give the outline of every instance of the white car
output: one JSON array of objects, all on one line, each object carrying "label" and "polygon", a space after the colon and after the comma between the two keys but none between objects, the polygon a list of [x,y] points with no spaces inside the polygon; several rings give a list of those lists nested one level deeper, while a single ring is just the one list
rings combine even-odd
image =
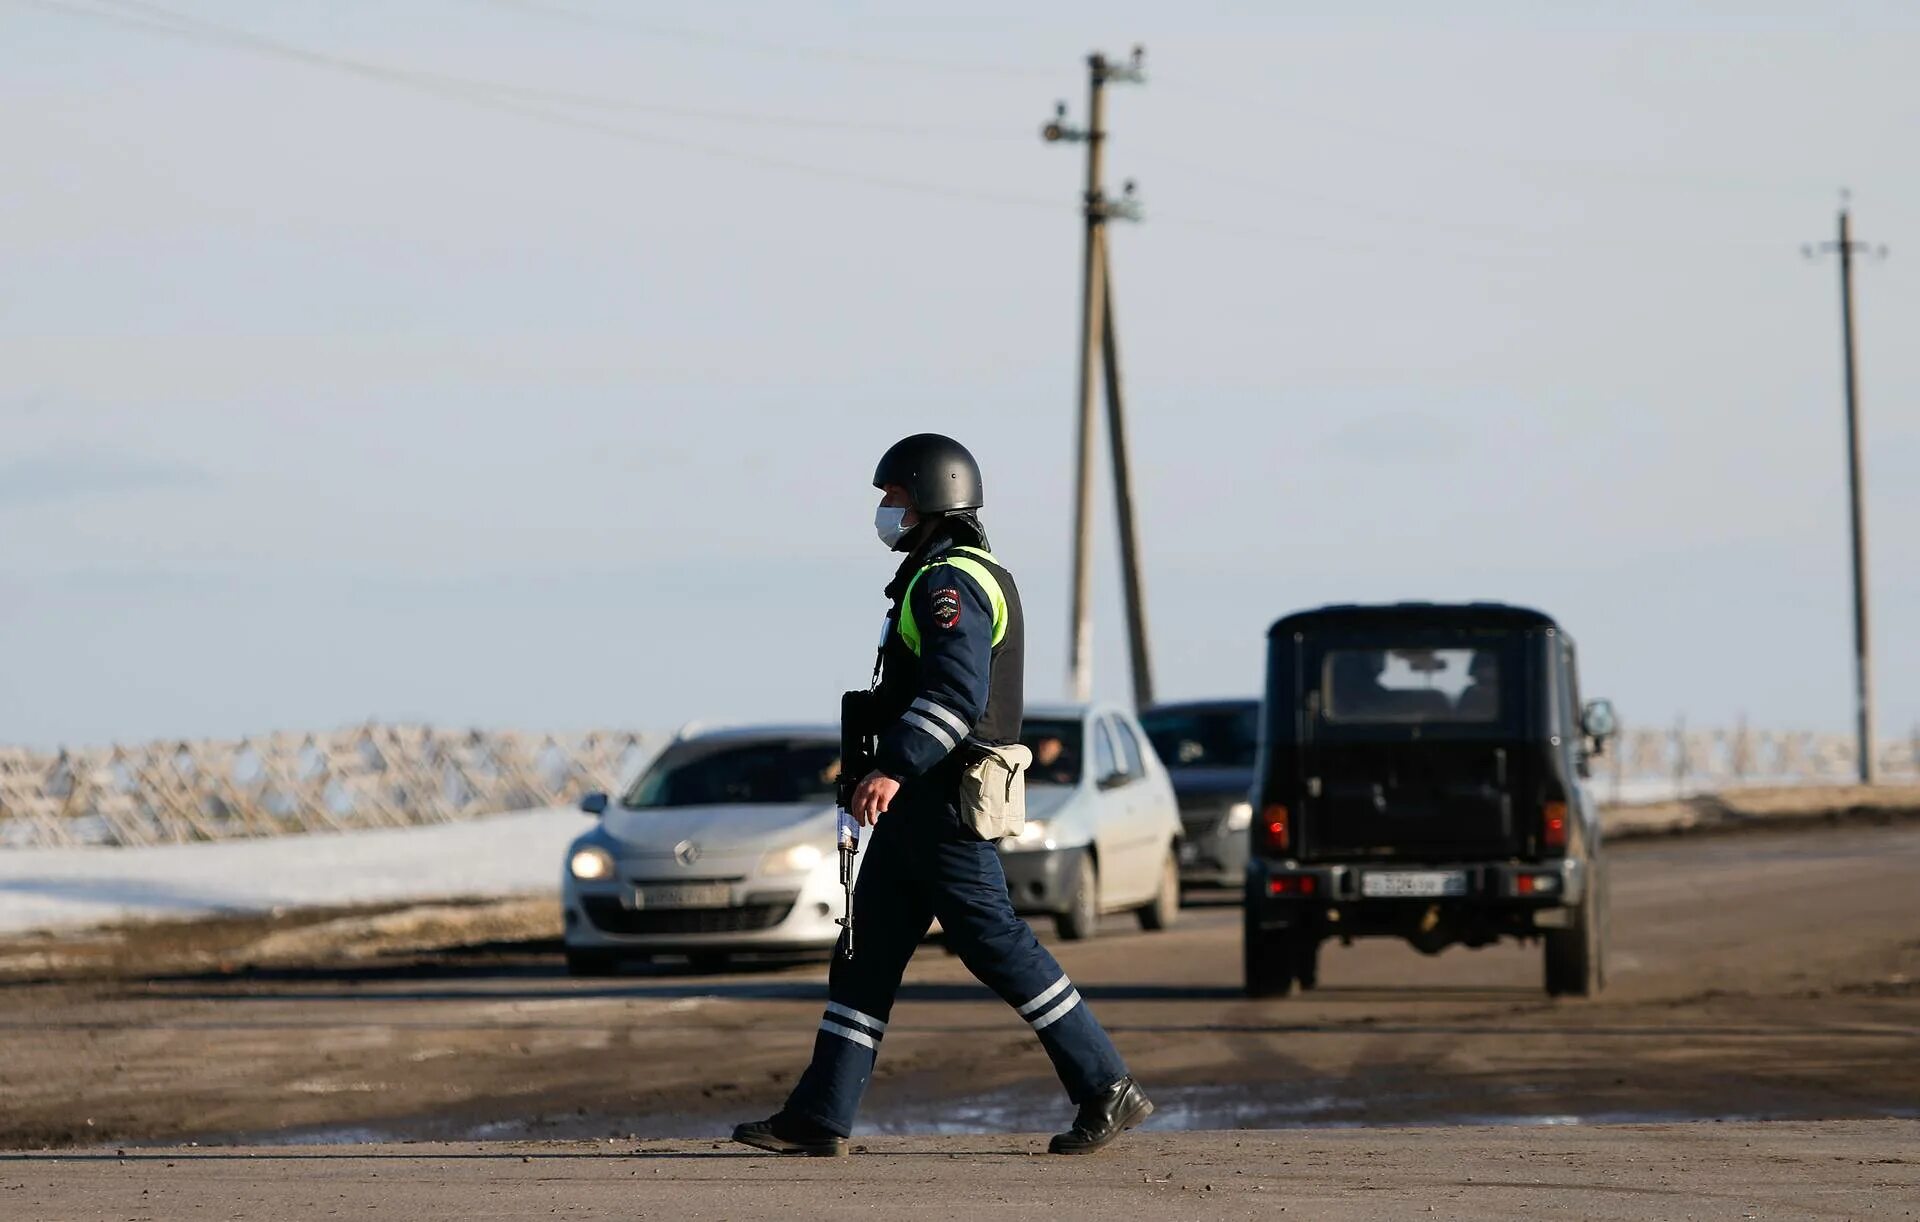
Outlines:
[{"label": "white car", "polygon": [[617,801],[596,793],[582,799],[581,810],[599,816],[597,825],[570,844],[563,870],[564,941],[568,970],[575,975],[609,974],[624,959],[644,959],[660,953],[686,955],[699,965],[718,965],[734,952],[826,952],[836,943],[843,900],[835,841],[835,789],[840,759],[838,731],[820,726],[759,726],[684,735],[661,752]]},{"label": "white car", "polygon": [[1060,937],[1070,940],[1092,936],[1102,914],[1133,910],[1145,930],[1165,929],[1175,921],[1179,912],[1182,826],[1171,781],[1132,713],[1099,704],[1031,707],[1025,713],[1021,740],[1035,755],[1027,786],[1027,826],[1022,835],[1001,841],[1002,863],[1017,912],[1053,915]]}]

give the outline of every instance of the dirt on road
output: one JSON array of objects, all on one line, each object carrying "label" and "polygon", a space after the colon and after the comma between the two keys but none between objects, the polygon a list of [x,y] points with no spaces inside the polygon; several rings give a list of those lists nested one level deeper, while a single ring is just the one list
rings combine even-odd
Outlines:
[{"label": "dirt on road", "polygon": [[1478,1219],[1839,1218],[1905,1221],[1920,1212],[1920,1121],[1606,1126],[1552,1131],[1481,1128],[1138,1134],[1095,1158],[1047,1157],[1040,1136],[870,1138],[851,1160],[777,1159],[722,1143],[540,1143],[163,1150],[0,1156],[0,1198],[11,1216],[66,1218],[402,1216],[421,1222],[561,1216],[569,1218],[1127,1218]]},{"label": "dirt on road", "polygon": [[[1093,941],[1053,947],[1160,1105],[1156,1129],[1349,1125],[1920,1116],[1920,826],[1904,825],[1637,841],[1613,849],[1611,987],[1596,1001],[1549,1001],[1541,991],[1540,950],[1514,945],[1424,957],[1399,943],[1369,942],[1325,951],[1319,990],[1289,999],[1250,1001],[1239,994],[1239,910],[1228,905],[1189,908],[1174,931],[1149,935],[1116,918]],[[825,992],[820,964],[698,976],[666,970],[598,982],[566,979],[552,946],[510,940],[490,946],[262,973],[117,974],[0,986],[0,1146],[248,1139],[257,1140],[682,1137],[724,1133],[733,1121],[772,1112],[808,1056]],[[934,944],[910,968],[863,1120],[867,1134],[1048,1131],[1069,1117],[1030,1032]]]}]

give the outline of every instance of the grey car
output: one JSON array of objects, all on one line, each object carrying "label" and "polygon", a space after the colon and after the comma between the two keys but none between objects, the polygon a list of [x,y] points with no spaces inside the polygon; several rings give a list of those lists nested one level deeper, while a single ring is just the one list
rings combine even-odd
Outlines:
[{"label": "grey car", "polygon": [[1237,895],[1243,887],[1250,850],[1251,800],[1258,740],[1259,701],[1248,698],[1160,704],[1142,714],[1140,720],[1174,787],[1184,830],[1180,874],[1183,885],[1190,888],[1231,888]]},{"label": "grey car", "polygon": [[817,726],[754,726],[684,735],[662,751],[618,800],[592,793],[581,804],[598,822],[570,845],[562,871],[564,939],[568,968],[573,974],[604,975],[624,960],[671,954],[716,966],[735,953],[827,953],[838,937],[843,900],[835,846],[835,784],[841,763],[838,730]]}]

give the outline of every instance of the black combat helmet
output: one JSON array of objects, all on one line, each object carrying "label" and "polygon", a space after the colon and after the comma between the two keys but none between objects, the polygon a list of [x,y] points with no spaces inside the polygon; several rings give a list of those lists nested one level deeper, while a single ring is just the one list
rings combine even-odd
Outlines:
[{"label": "black combat helmet", "polygon": [[896,443],[881,458],[874,474],[873,486],[883,489],[892,484],[906,489],[914,510],[925,517],[979,509],[984,502],[981,470],[970,452],[958,442],[943,435],[926,433],[910,436]]}]

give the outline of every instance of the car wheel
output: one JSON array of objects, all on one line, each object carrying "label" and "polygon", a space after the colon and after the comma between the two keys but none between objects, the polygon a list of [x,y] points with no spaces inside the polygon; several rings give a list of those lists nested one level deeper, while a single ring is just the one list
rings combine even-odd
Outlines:
[{"label": "car wheel", "polygon": [[1550,996],[1592,996],[1600,990],[1603,972],[1601,934],[1602,916],[1599,895],[1600,879],[1590,878],[1579,906],[1571,911],[1569,925],[1563,929],[1550,929],[1544,933],[1545,989]]},{"label": "car wheel", "polygon": [[1164,863],[1160,884],[1153,899],[1137,911],[1138,921],[1145,931],[1160,931],[1170,928],[1178,920],[1181,898],[1178,859],[1173,851],[1169,851]]},{"label": "car wheel", "polygon": [[1249,919],[1244,928],[1243,947],[1244,991],[1251,998],[1285,997],[1291,990],[1294,982],[1288,935],[1272,933],[1255,928]]},{"label": "car wheel", "polygon": [[1058,935],[1064,940],[1082,940],[1092,937],[1097,929],[1099,917],[1098,873],[1090,853],[1082,853],[1079,858],[1074,875],[1074,883],[1069,893],[1067,909],[1054,917]]},{"label": "car wheel", "polygon": [[604,977],[616,974],[620,963],[620,957],[617,953],[601,950],[567,948],[565,952],[565,964],[568,975],[575,977]]},{"label": "car wheel", "polygon": [[1299,987],[1304,991],[1317,987],[1318,964],[1321,941],[1305,931],[1297,931],[1292,935],[1293,969]]}]

